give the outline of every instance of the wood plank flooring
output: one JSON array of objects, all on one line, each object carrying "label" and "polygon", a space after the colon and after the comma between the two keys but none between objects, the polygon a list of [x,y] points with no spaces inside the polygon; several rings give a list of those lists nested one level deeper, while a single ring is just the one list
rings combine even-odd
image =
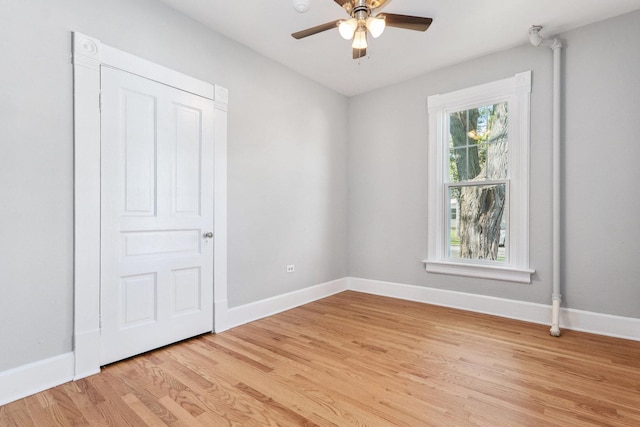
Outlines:
[{"label": "wood plank flooring", "polygon": [[561,338],[549,337],[548,326],[531,324],[479,314],[353,292],[346,292],[219,334],[202,336],[105,367],[100,374],[60,386],[0,407],[0,426],[132,425],[139,426],[278,426],[640,426],[640,343],[565,330]]}]

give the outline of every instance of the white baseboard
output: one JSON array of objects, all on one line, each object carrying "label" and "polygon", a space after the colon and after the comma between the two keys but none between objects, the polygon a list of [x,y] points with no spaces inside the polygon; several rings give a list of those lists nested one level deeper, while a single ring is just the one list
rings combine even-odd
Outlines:
[{"label": "white baseboard", "polygon": [[573,309],[561,308],[560,315],[560,326],[567,329],[632,340],[640,341],[640,319],[604,314]]},{"label": "white baseboard", "polygon": [[[347,286],[349,290],[460,309],[541,324],[551,324],[551,305],[539,304],[481,295],[410,285],[366,279],[354,278],[347,278]],[[561,308],[560,315],[560,327],[562,328],[627,339],[640,341],[640,319],[617,316],[566,308]]]},{"label": "white baseboard", "polygon": [[61,355],[8,370],[0,373],[0,406],[8,403],[59,385],[72,380],[74,376],[74,354],[70,352]]},{"label": "white baseboard", "polygon": [[248,304],[228,309],[226,323],[227,328],[231,328],[282,312],[335,294],[347,290],[347,282],[346,278],[342,278],[296,291],[258,301]]}]

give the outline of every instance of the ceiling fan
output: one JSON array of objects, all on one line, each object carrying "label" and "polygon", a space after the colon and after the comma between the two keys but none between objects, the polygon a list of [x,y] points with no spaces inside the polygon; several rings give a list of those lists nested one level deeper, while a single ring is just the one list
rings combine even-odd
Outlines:
[{"label": "ceiling fan", "polygon": [[387,26],[408,29],[418,31],[426,31],[432,23],[431,18],[386,13],[378,13],[374,17],[373,13],[388,4],[390,0],[333,0],[338,4],[350,15],[351,19],[340,19],[296,32],[291,35],[296,39],[300,39],[338,27],[341,36],[348,40],[352,39],[353,59],[357,59],[366,56],[367,42],[367,34],[370,33],[373,38],[379,37]]}]

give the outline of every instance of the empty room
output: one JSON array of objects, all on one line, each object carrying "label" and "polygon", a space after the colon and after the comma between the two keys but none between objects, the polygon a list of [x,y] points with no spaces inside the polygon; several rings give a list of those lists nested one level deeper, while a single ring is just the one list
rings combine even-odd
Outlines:
[{"label": "empty room", "polygon": [[0,0],[0,426],[132,425],[219,426],[640,426],[640,203],[638,199],[640,87],[640,0],[276,0]]}]

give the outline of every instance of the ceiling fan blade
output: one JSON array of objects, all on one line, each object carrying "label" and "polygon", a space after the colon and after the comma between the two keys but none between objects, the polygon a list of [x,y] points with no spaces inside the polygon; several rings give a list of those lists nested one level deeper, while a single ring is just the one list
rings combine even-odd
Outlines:
[{"label": "ceiling fan blade", "polygon": [[349,0],[333,0],[342,7],[344,7],[344,4],[348,3],[351,1]]},{"label": "ceiling fan blade", "polygon": [[295,39],[299,39],[313,35],[322,32],[332,29],[337,28],[338,24],[341,20],[336,20],[331,22],[330,22],[313,27],[293,33],[292,35]]},{"label": "ceiling fan blade", "polygon": [[388,26],[419,31],[426,31],[432,23],[432,18],[419,17],[415,16],[402,15],[396,14],[382,13],[377,15],[377,17],[384,17],[386,26]]},{"label": "ceiling fan blade", "polygon": [[358,59],[366,56],[366,48],[360,49],[353,48],[353,59]]}]

